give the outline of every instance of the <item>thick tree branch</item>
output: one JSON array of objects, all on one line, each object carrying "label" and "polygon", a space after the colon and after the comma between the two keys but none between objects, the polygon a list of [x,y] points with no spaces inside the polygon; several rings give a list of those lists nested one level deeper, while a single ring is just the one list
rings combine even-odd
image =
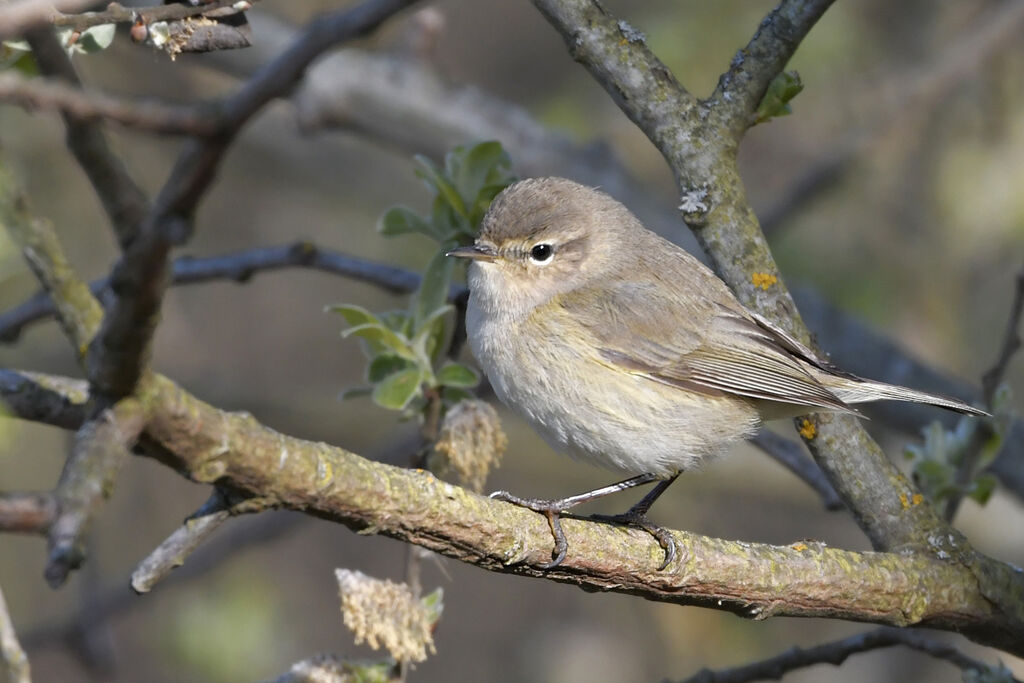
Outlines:
[{"label": "thick tree branch", "polygon": [[8,532],[45,535],[56,517],[57,509],[57,504],[53,495],[48,493],[32,493],[14,492],[12,493],[0,493],[0,531]]},{"label": "thick tree branch", "polygon": [[[129,128],[164,134],[201,136],[210,134],[215,130],[208,106],[184,106],[148,101],[136,101],[119,98],[73,86],[62,80],[40,78],[26,79],[14,71],[0,73],[0,101],[10,102],[29,109],[53,109],[59,111],[68,118],[82,123],[105,119]],[[167,7],[180,7],[183,5],[171,5]]]},{"label": "thick tree branch", "polygon": [[[964,671],[985,672],[993,667],[965,655],[951,645],[936,640],[921,632],[884,627],[835,641],[809,648],[794,647],[774,657],[731,669],[713,671],[705,668],[681,683],[746,683],[750,681],[781,679],[787,673],[819,664],[841,665],[849,656],[877,649],[901,645],[949,662]],[[1013,676],[998,680],[1017,681]]]},{"label": "thick tree branch", "polygon": [[[78,14],[60,14],[53,17],[51,22],[54,26],[71,28],[81,31],[97,25],[113,23],[133,23],[139,20],[147,24],[164,21],[170,22],[198,16],[215,17],[224,16],[225,12],[233,14],[232,5],[236,4],[237,0],[208,0],[200,4],[184,3],[175,3],[150,7],[125,7],[115,3],[110,3],[105,10]],[[252,3],[259,0],[248,0]]]},{"label": "thick tree branch", "polygon": [[835,0],[782,0],[778,6],[767,15],[748,44],[735,55],[728,71],[721,76],[717,88],[707,102],[708,109],[719,122],[724,131],[737,147],[748,127],[753,123],[752,114],[758,107],[770,83],[784,68],[803,39]]},{"label": "thick tree branch", "polygon": [[1016,653],[1024,653],[1024,576],[992,561],[983,574],[953,558],[946,561],[922,554],[854,553],[800,542],[788,547],[732,542],[675,531],[682,561],[660,573],[661,549],[646,533],[571,518],[562,522],[571,544],[567,560],[553,572],[538,568],[549,560],[551,537],[545,518],[522,508],[484,498],[421,472],[372,462],[339,448],[289,437],[261,425],[248,414],[222,412],[194,398],[162,376],[155,376],[144,399],[154,411],[141,444],[165,463],[197,481],[223,484],[273,504],[339,522],[359,531],[384,534],[493,571],[543,577],[593,590],[611,590],[678,604],[712,607],[759,619],[775,616],[825,616],[894,625],[920,625],[959,631],[978,641]]},{"label": "thick tree branch", "polygon": [[[110,219],[122,249],[133,240],[148,210],[148,198],[130,176],[121,161],[110,148],[99,121],[81,121],[66,112],[64,117],[67,133],[67,145],[90,181]],[[50,28],[42,28],[31,32],[26,36],[40,70],[44,75],[64,81],[74,87],[80,87],[81,83],[67,55]]]},{"label": "thick tree branch", "polygon": [[[628,40],[619,23],[593,0],[533,0],[535,4],[561,34],[574,58],[583,64],[662,153],[672,169],[682,194],[681,211],[718,272],[746,306],[776,321],[802,341],[811,344],[810,333],[801,320],[746,198],[732,151],[734,144],[706,122],[702,105],[696,105],[642,40]],[[912,487],[865,432],[856,418],[832,415],[813,417],[814,438],[807,441],[813,455],[876,548],[883,549],[914,548],[954,553],[965,543],[928,505],[905,507],[900,502],[913,494]],[[952,548],[930,548],[929,539],[953,538]],[[767,276],[773,284],[766,289],[753,284]]]}]

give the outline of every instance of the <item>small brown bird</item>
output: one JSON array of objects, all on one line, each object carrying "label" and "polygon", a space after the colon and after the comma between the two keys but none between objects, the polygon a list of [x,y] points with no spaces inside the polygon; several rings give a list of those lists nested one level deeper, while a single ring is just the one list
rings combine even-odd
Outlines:
[{"label": "small brown bird", "polygon": [[495,496],[548,514],[557,543],[551,568],[562,561],[567,547],[557,515],[582,502],[656,480],[660,483],[629,512],[609,519],[641,527],[654,535],[666,550],[665,568],[676,556],[671,534],[645,519],[651,504],[680,474],[753,434],[763,421],[821,411],[856,413],[850,404],[885,399],[920,402],[974,415],[987,414],[958,400],[861,378],[842,371],[772,323],[745,308],[717,276],[687,252],[645,228],[626,207],[604,193],[559,177],[523,180],[506,188],[492,203],[474,245],[453,250],[449,255],[471,259],[467,324],[469,344],[500,399],[523,415],[555,449],[632,476],[617,484],[556,501],[522,499],[500,491]]}]

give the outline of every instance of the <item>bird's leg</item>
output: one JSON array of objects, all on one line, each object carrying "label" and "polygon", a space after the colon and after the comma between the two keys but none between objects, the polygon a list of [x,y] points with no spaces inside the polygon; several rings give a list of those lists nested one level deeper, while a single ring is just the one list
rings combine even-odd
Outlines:
[{"label": "bird's leg", "polygon": [[[554,559],[539,568],[548,569],[556,567],[564,560],[568,545],[560,524],[560,515],[575,506],[615,493],[646,484],[661,479],[656,474],[646,473],[601,488],[560,499],[550,500],[517,497],[506,491],[498,491],[491,494],[491,498],[508,502],[544,514],[548,519],[555,542]],[[671,556],[665,563],[662,568],[675,556],[675,545],[667,531],[653,525],[642,526],[634,521],[624,522],[642,528],[656,537]],[[675,478],[663,481],[625,515],[629,515],[646,503],[636,517],[641,519],[657,497]],[[669,539],[666,543],[660,534],[651,529],[657,529],[661,534]]]},{"label": "bird's leg", "polygon": [[636,527],[646,531],[656,538],[665,552],[665,559],[658,571],[662,571],[672,563],[676,557],[676,546],[674,538],[670,532],[662,527],[651,522],[646,515],[653,504],[668,487],[675,481],[679,475],[678,473],[670,478],[661,481],[637,503],[626,512],[618,515],[591,515],[591,519]]}]

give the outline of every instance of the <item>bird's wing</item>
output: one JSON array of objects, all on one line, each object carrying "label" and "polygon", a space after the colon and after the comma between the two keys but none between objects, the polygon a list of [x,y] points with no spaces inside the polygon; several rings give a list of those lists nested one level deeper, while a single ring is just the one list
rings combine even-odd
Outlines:
[{"label": "bird's wing", "polygon": [[672,289],[656,282],[624,282],[610,286],[605,282],[593,288],[584,288],[562,298],[559,302],[583,328],[582,332],[590,337],[601,361],[665,384],[709,394],[728,394],[847,412],[855,412],[814,378],[802,362],[826,370],[827,363],[790,336],[752,316],[734,300],[715,300],[706,296],[686,297],[690,302],[671,296]]}]

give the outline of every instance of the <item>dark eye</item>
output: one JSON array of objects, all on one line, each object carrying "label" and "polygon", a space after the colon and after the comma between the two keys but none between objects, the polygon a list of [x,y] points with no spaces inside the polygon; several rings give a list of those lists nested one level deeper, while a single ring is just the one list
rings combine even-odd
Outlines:
[{"label": "dark eye", "polygon": [[553,254],[553,249],[551,245],[546,243],[541,243],[532,247],[529,254],[532,261],[536,263],[545,263],[550,260]]}]

